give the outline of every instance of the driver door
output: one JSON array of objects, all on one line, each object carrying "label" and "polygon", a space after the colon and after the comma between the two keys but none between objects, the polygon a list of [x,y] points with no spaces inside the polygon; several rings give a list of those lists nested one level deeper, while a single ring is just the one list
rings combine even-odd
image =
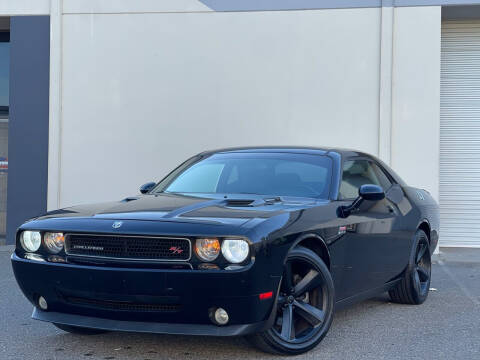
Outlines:
[{"label": "driver door", "polygon": [[[341,297],[346,298],[359,293],[382,286],[394,276],[396,264],[392,263],[389,257],[395,246],[394,226],[396,218],[399,214],[395,204],[386,198],[379,201],[364,201],[358,210],[346,218],[346,232],[342,240],[344,270],[342,278]],[[365,158],[355,158],[346,160],[343,165],[342,178],[339,193],[339,198],[349,203],[357,197],[360,186],[367,184],[380,185],[386,193],[392,185],[392,181],[373,160]]]}]

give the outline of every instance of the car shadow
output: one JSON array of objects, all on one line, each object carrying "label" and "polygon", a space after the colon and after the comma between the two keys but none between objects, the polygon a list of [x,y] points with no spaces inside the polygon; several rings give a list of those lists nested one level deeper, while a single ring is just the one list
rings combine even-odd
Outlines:
[{"label": "car shadow", "polygon": [[[133,333],[114,332],[91,336],[81,336],[64,333],[59,330],[50,337],[53,343],[65,344],[65,347],[60,345],[53,349],[56,355],[54,358],[71,359],[103,359],[108,360],[133,359],[137,360],[172,359],[271,359],[279,357],[264,353],[251,346],[244,337],[213,337],[168,335]],[[338,311],[329,333],[320,346],[308,354],[297,357],[303,359],[318,358],[323,351],[330,346],[333,339],[340,337],[345,330],[353,327],[365,317],[369,317],[379,309],[391,306],[388,301],[388,295],[383,295],[354,305],[346,309]]]}]

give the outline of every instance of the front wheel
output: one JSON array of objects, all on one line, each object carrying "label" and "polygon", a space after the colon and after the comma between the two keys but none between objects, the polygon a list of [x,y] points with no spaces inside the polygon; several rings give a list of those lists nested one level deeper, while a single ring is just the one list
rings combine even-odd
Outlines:
[{"label": "front wheel", "polygon": [[250,336],[250,340],[262,350],[273,354],[294,355],[305,353],[315,347],[326,335],[333,319],[334,305],[334,285],[328,268],[319,256],[309,249],[302,247],[297,247],[290,251],[285,264],[280,291],[277,300],[276,318],[272,328],[264,332]]}]

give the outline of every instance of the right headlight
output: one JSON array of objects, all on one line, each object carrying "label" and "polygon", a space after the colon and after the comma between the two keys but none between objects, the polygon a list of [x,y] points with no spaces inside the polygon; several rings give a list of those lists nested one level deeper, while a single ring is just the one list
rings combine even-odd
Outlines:
[{"label": "right headlight", "polygon": [[23,231],[20,235],[20,242],[24,250],[28,252],[35,252],[40,248],[41,244],[41,239],[42,237],[40,232],[36,231]]},{"label": "right headlight", "polygon": [[235,264],[243,262],[248,256],[249,252],[249,245],[247,241],[242,239],[225,239],[222,243],[222,248],[221,246],[222,253],[226,260],[230,262]]},{"label": "right headlight", "polygon": [[64,247],[65,240],[64,235],[63,233],[56,233],[46,232],[44,235],[44,243],[50,252],[54,254],[58,254]]}]

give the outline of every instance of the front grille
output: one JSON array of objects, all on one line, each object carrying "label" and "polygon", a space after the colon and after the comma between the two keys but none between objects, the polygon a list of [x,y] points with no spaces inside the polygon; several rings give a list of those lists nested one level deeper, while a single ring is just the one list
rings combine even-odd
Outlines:
[{"label": "front grille", "polygon": [[142,303],[122,302],[106,300],[89,299],[85,298],[73,297],[65,297],[66,302],[75,305],[91,307],[108,310],[114,310],[138,312],[177,312],[181,309],[179,304],[152,304]]},{"label": "front grille", "polygon": [[186,261],[190,259],[191,253],[191,243],[189,239],[184,238],[152,237],[130,236],[67,234],[66,236],[65,247],[67,255],[83,256],[115,259],[136,260],[175,261]]}]

